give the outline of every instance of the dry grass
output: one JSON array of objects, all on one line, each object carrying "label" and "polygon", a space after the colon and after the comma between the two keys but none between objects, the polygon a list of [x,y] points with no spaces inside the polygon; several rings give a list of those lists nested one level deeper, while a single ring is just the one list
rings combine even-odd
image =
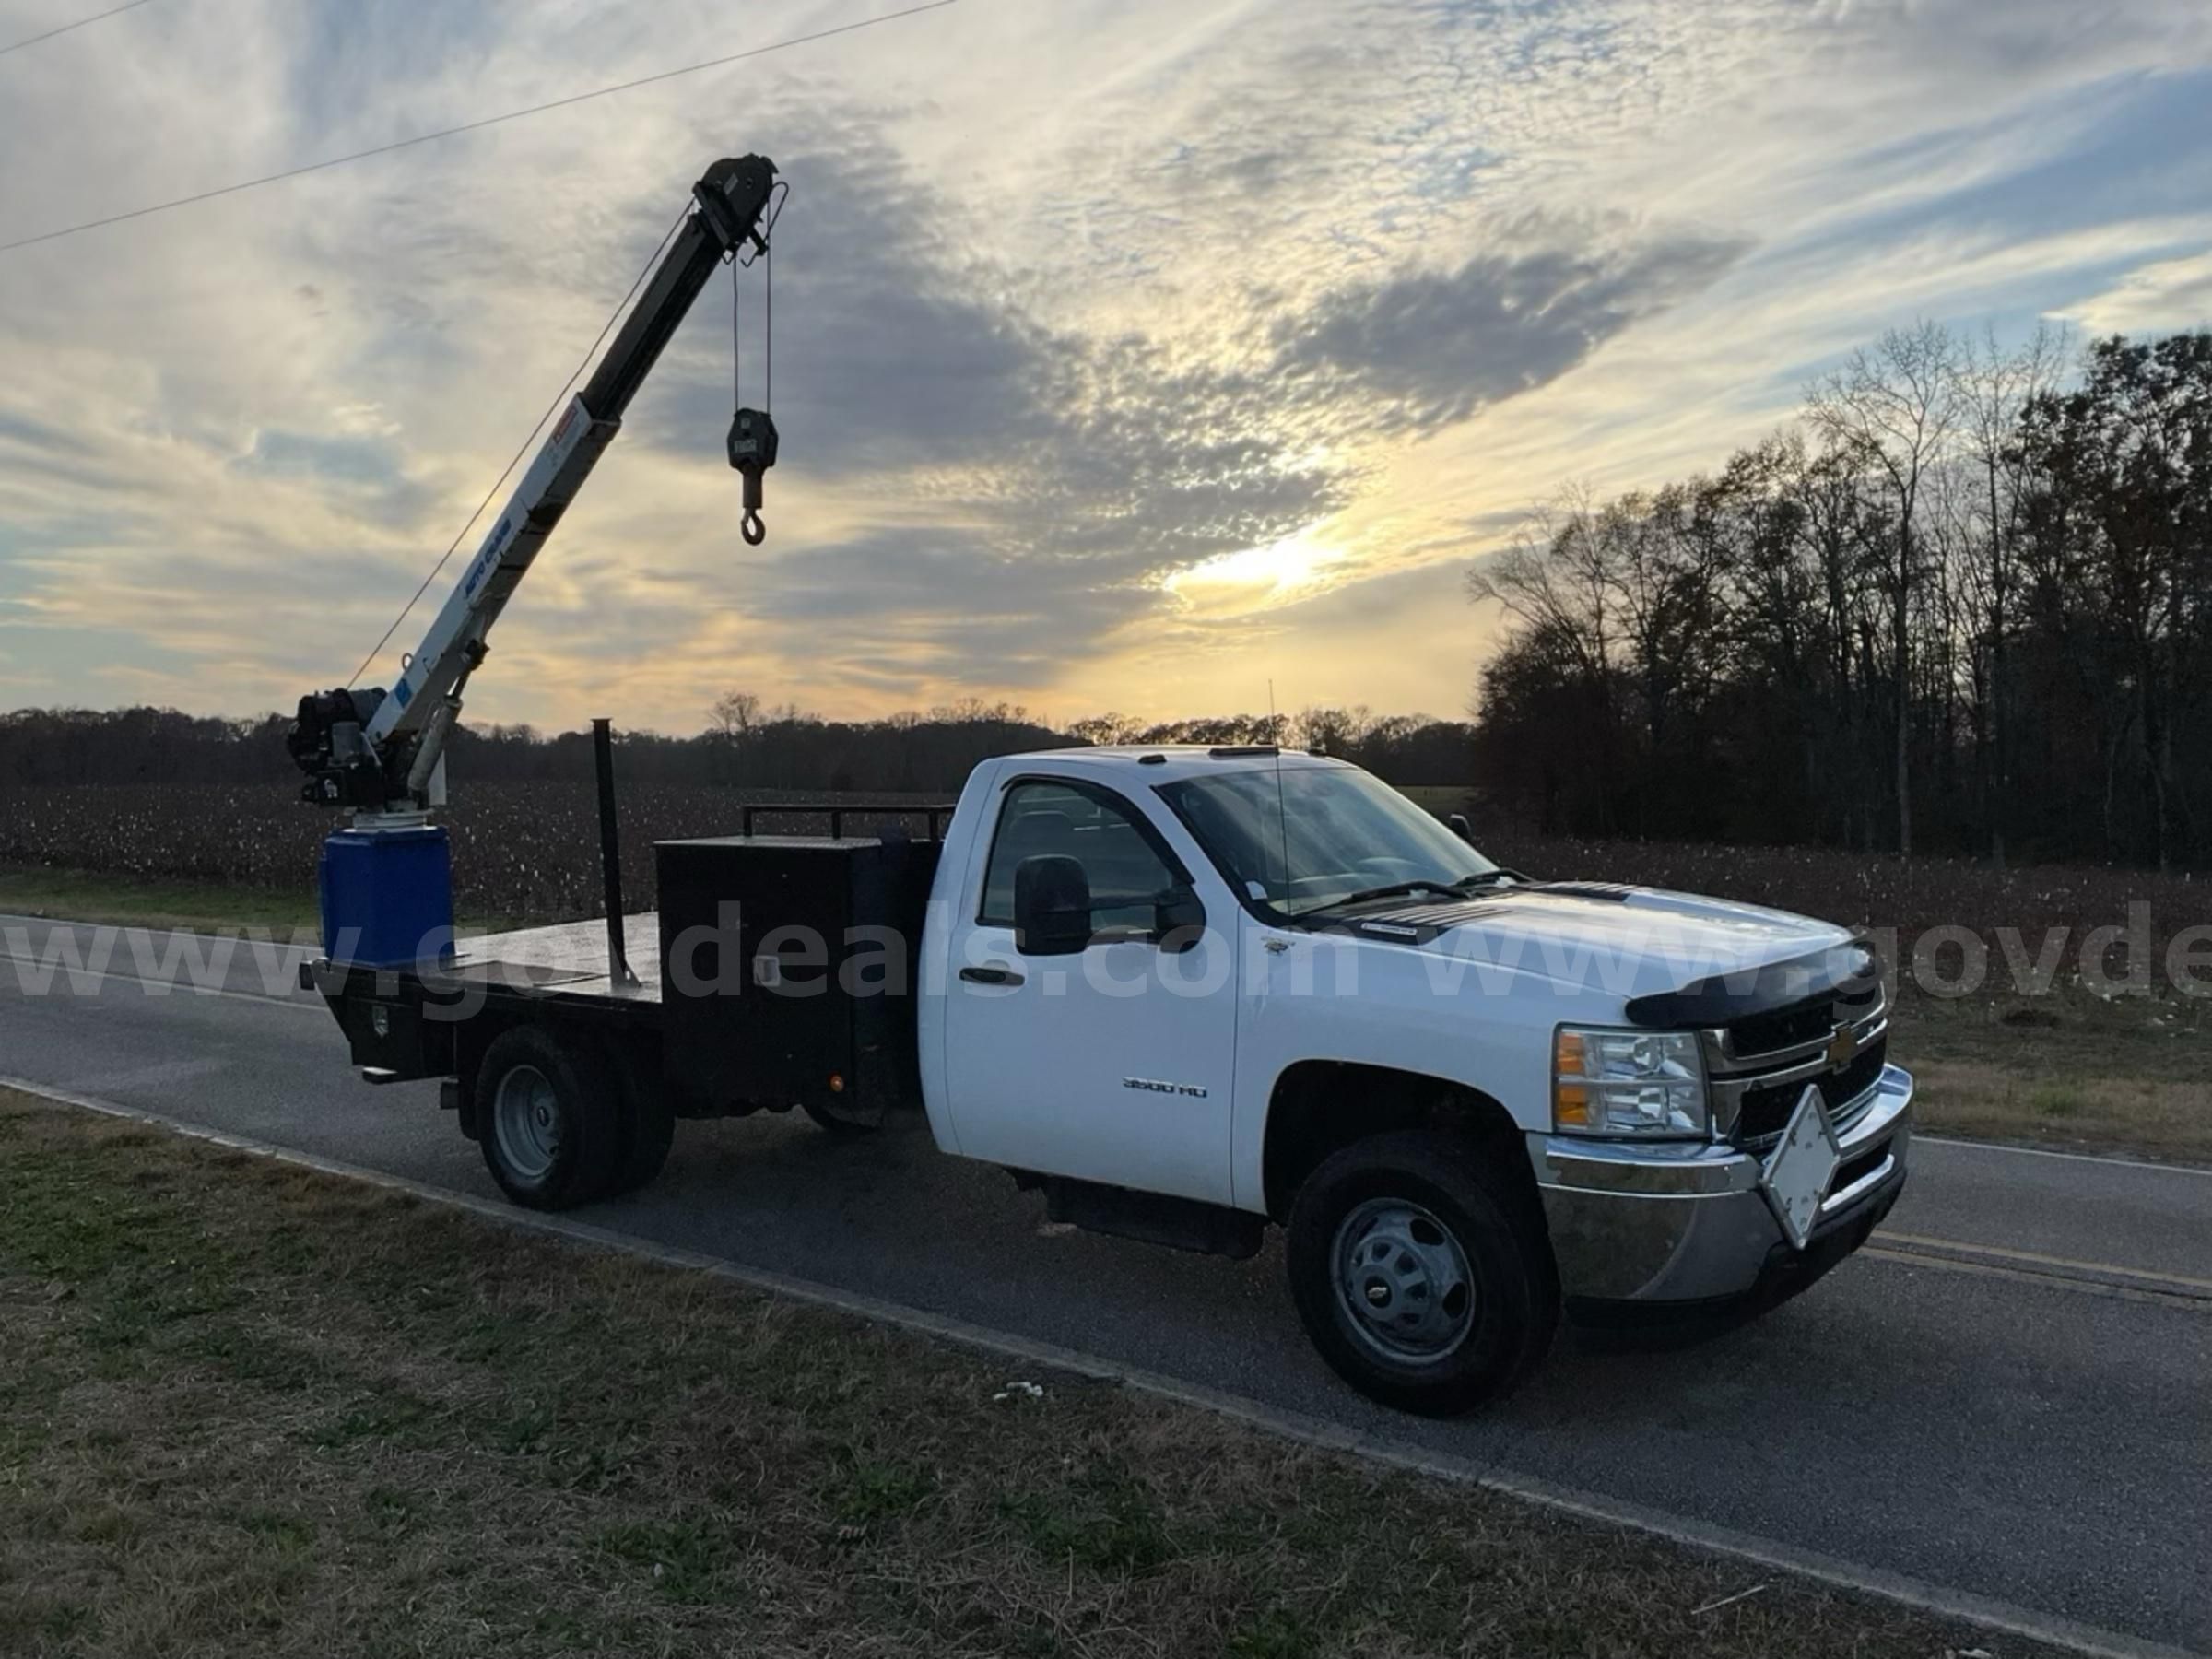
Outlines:
[{"label": "dry grass", "polygon": [[213,932],[259,926],[284,939],[318,926],[312,881],[296,892],[266,891],[163,877],[136,878],[67,869],[0,865],[0,912],[57,918],[78,922]]},{"label": "dry grass", "polygon": [[2071,991],[2035,998],[1966,999],[1948,1003],[1921,996],[1900,1002],[1891,1052],[1921,1083],[1915,1112],[1923,1128],[1939,1134],[2212,1165],[2212,1009],[2203,998],[2125,996],[2108,1001]]},{"label": "dry grass", "polygon": [[[311,866],[309,883],[298,891],[268,890],[171,877],[132,877],[76,870],[0,865],[0,913],[159,930],[183,930],[217,935],[255,930],[284,943],[312,943],[320,937],[320,921]],[[464,914],[456,924],[465,932],[498,932],[524,924],[507,914]]]},{"label": "dry grass", "polygon": [[[960,1653],[1937,1655],[1970,1647],[2018,1655],[2022,1644],[1465,1489],[1378,1471],[1117,1389],[1045,1374],[1041,1399],[1006,1394],[1005,1367],[961,1350],[742,1291],[716,1279],[571,1248],[372,1189],[9,1096],[0,1103],[0,1651],[12,1654]],[[1700,1612],[1757,1583],[1764,1593]]]}]

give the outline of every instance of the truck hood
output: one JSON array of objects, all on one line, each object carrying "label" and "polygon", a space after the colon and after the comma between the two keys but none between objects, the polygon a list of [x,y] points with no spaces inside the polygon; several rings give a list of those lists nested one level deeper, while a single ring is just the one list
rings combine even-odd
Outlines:
[{"label": "truck hood", "polygon": [[1590,992],[1605,992],[1624,1000],[1664,995],[1711,978],[1737,975],[1850,946],[1853,935],[1835,924],[1778,910],[1661,889],[1589,883],[1529,884],[1453,900],[1421,900],[1347,920],[1343,928],[1358,936]]}]

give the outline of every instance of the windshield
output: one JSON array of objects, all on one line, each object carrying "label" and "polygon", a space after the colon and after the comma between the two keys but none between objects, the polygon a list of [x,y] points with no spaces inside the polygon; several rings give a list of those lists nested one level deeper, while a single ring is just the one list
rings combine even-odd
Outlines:
[{"label": "windshield", "polygon": [[1286,916],[1305,915],[1380,888],[1476,887],[1496,875],[1498,868],[1432,816],[1373,776],[1350,767],[1290,766],[1210,773],[1159,786],[1159,792],[1240,895]]}]

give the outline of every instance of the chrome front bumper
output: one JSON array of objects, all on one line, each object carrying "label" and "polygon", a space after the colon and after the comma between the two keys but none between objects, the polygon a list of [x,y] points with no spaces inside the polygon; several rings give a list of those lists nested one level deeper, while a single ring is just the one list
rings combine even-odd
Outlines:
[{"label": "chrome front bumper", "polygon": [[[1565,1297],[1572,1303],[1715,1303],[1747,1297],[1799,1253],[1792,1250],[1761,1187],[1761,1159],[1725,1144],[1632,1144],[1535,1133],[1527,1138]],[[1887,1065],[1872,1089],[1872,1104],[1841,1139],[1842,1183],[1825,1198],[1804,1255],[1819,1257],[1823,1267],[1855,1246],[1901,1187],[1911,1134],[1913,1080],[1901,1067]]]}]

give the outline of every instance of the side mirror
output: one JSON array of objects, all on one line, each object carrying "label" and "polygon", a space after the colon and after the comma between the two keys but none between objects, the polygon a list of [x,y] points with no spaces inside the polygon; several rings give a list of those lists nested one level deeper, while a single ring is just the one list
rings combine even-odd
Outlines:
[{"label": "side mirror", "polygon": [[1450,829],[1465,842],[1472,846],[1474,840],[1471,826],[1465,815],[1462,813],[1452,813],[1447,821]]},{"label": "side mirror", "polygon": [[1179,886],[1163,894],[1156,902],[1154,937],[1163,950],[1171,954],[1178,954],[1194,947],[1203,935],[1206,920],[1205,909],[1195,893],[1188,888]]},{"label": "side mirror", "polygon": [[1026,956],[1077,954],[1088,946],[1093,933],[1091,900],[1088,875],[1080,862],[1065,854],[1036,854],[1023,859],[1016,867],[1014,888],[1014,920],[1017,951]]}]

